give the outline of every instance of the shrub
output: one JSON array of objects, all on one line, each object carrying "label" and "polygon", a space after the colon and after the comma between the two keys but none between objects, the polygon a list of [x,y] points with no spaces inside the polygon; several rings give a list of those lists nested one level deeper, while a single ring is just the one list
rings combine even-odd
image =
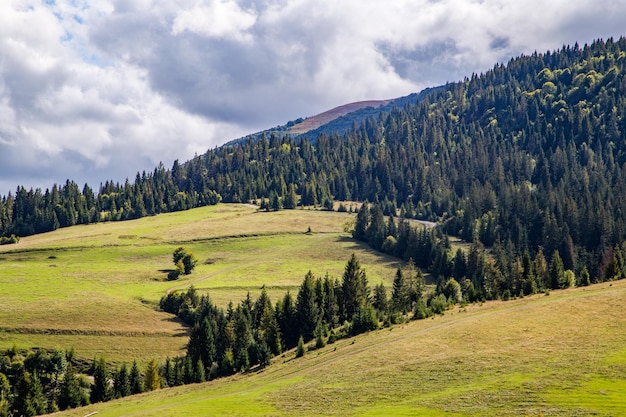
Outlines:
[{"label": "shrub", "polygon": [[13,244],[19,243],[20,237],[13,234],[11,236],[7,237],[0,237],[0,245]]},{"label": "shrub", "polygon": [[430,317],[432,314],[430,310],[426,305],[426,302],[422,299],[424,298],[421,298],[416,302],[413,314],[413,319],[424,319]]},{"label": "shrub", "polygon": [[443,314],[446,309],[447,309],[448,305],[448,303],[445,295],[443,294],[439,294],[430,300],[430,311],[434,314]]},{"label": "shrub", "polygon": [[378,329],[379,325],[378,320],[375,309],[371,306],[368,306],[364,308],[358,308],[353,317],[353,320],[351,330],[352,335],[355,335],[369,331]]},{"label": "shrub", "polygon": [[443,287],[442,291],[446,298],[453,304],[458,304],[462,299],[461,285],[454,278],[450,278]]}]

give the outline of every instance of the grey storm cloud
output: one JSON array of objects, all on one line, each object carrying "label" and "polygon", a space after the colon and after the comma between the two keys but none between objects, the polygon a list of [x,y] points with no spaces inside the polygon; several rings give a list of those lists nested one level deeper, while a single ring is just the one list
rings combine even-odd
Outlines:
[{"label": "grey storm cloud", "polygon": [[184,160],[234,138],[353,101],[398,97],[484,71],[519,54],[558,49],[561,45],[623,35],[626,1],[590,0],[571,1],[515,0],[387,0],[158,0],[3,0],[0,4],[0,194],[21,185],[47,188],[68,178],[95,186],[108,179],[121,181],[141,170],[151,170],[162,160],[168,167],[174,159]]}]

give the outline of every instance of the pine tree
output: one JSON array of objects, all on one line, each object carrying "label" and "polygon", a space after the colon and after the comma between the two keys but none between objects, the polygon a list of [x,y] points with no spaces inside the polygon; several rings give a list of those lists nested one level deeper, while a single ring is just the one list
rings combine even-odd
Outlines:
[{"label": "pine tree", "polygon": [[80,386],[80,385],[72,365],[68,364],[63,380],[60,387],[60,392],[58,400],[58,405],[61,410],[83,406],[89,403],[89,399],[87,395]]},{"label": "pine tree", "polygon": [[296,309],[290,292],[287,292],[280,303],[278,302],[275,310],[278,324],[282,335],[285,348],[290,349],[296,346],[299,335],[299,330],[297,326],[297,318]]},{"label": "pine tree", "polygon": [[103,402],[111,399],[111,394],[109,382],[109,376],[104,358],[101,357],[99,360],[93,362],[93,372],[94,382],[91,389],[91,394],[90,398],[92,403]]},{"label": "pine tree", "polygon": [[144,386],[147,391],[157,390],[161,388],[161,377],[159,373],[159,367],[158,363],[155,359],[151,359],[148,363],[146,370],[146,373],[144,377],[145,382]]},{"label": "pine tree", "polygon": [[306,352],[306,348],[304,342],[304,340],[302,336],[300,336],[298,340],[296,354],[296,358],[304,356]]},{"label": "pine tree", "polygon": [[342,287],[342,316],[344,320],[351,321],[354,314],[359,308],[363,308],[369,303],[369,290],[367,284],[367,278],[365,272],[361,269],[360,264],[354,253],[352,255],[345,268],[343,276]]},{"label": "pine tree", "polygon": [[549,276],[550,282],[550,289],[556,289],[560,288],[560,284],[563,280],[564,270],[563,263],[560,256],[558,251],[555,251],[553,254],[550,266]]},{"label": "pine tree", "polygon": [[363,241],[367,240],[367,232],[370,220],[370,214],[367,202],[364,202],[358,212],[357,216],[354,230],[352,234],[355,239]]},{"label": "pine tree", "polygon": [[117,373],[115,374],[113,387],[115,392],[115,397],[124,397],[130,395],[131,391],[131,388],[129,380],[129,374],[126,363],[123,363]]},{"label": "pine tree", "polygon": [[377,310],[384,313],[388,311],[388,303],[387,292],[385,287],[382,282],[374,287],[374,291],[372,299],[372,306]]},{"label": "pine tree", "polygon": [[298,293],[296,304],[296,311],[298,327],[301,336],[306,340],[311,340],[320,318],[320,312],[316,297],[315,288],[315,278],[310,270],[305,276]]},{"label": "pine tree", "polygon": [[284,198],[283,207],[286,209],[295,209],[297,206],[297,200],[298,198],[296,192],[296,188],[295,186],[292,182],[289,186],[289,190],[285,196]]},{"label": "pine tree", "polygon": [[138,362],[134,361],[129,375],[129,382],[132,395],[133,394],[138,394],[144,392],[144,387],[137,363]]},{"label": "pine tree", "polygon": [[15,415],[28,416],[28,417],[46,413],[47,409],[47,400],[43,393],[43,389],[40,381],[36,374],[31,374],[25,370],[17,384],[15,397],[13,403],[13,407],[15,410]]},{"label": "pine tree", "polygon": [[406,313],[408,310],[409,305],[408,292],[408,287],[405,281],[403,272],[402,272],[401,268],[398,268],[395,275],[393,283],[392,298],[392,303],[395,311]]}]

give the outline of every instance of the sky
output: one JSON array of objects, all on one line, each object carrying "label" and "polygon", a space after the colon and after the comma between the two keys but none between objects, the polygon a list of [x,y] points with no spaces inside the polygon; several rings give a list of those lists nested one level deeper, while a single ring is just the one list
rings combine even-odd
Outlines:
[{"label": "sky", "polygon": [[303,117],[312,116],[337,106],[355,101],[394,98],[484,72],[519,55],[556,50],[564,45],[583,44],[601,38],[626,36],[626,0],[155,0],[0,0],[0,196],[15,190],[18,185],[45,189],[70,179],[96,188],[106,180],[133,180],[137,172],[153,170],[161,161],[168,169],[176,158],[182,162],[233,139]]}]

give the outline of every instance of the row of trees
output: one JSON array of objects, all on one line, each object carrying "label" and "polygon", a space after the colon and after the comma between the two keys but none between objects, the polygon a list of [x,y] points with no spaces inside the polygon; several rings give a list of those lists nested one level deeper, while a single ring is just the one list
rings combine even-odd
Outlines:
[{"label": "row of trees", "polygon": [[192,165],[180,165],[176,160],[171,170],[167,170],[160,164],[153,173],[137,175],[132,185],[128,180],[123,184],[107,182],[99,188],[97,195],[87,183],[81,190],[75,182],[69,180],[62,186],[55,185],[44,192],[40,189],[27,190],[23,187],[18,187],[15,196],[11,193],[0,198],[0,236],[25,236],[55,230],[59,228],[102,221],[131,219],[168,212],[184,210],[196,207],[216,204],[221,200],[221,196],[207,186],[206,171],[193,171]]},{"label": "row of trees", "polygon": [[249,296],[236,305],[230,304],[226,310],[220,309],[212,303],[207,295],[199,295],[193,287],[184,292],[173,292],[161,298],[161,306],[163,310],[177,315],[192,328],[186,356],[169,362],[166,380],[169,385],[232,374],[239,371],[244,371],[255,365],[266,366],[272,357],[297,346],[300,339],[305,343],[314,340],[317,347],[338,339],[378,328],[381,323],[389,323],[401,320],[404,314],[413,311],[419,304],[422,318],[431,315],[424,290],[424,276],[411,262],[405,269],[399,269],[390,296],[382,283],[370,288],[366,274],[355,255],[351,256],[345,267],[341,280],[328,276],[316,277],[310,272],[306,274],[295,298],[289,292],[273,305],[264,287],[255,302]]},{"label": "row of trees", "polygon": [[551,257],[547,259],[541,247],[533,257],[527,250],[521,256],[510,241],[507,246],[496,242],[488,252],[480,241],[475,241],[467,252],[460,248],[453,251],[446,235],[438,228],[412,227],[407,219],[395,220],[392,215],[385,219],[381,205],[363,204],[358,212],[352,233],[354,238],[366,242],[375,249],[408,260],[415,261],[417,266],[431,272],[439,284],[437,293],[442,292],[441,287],[447,283],[451,278],[457,281],[466,300],[470,302],[481,300],[522,296],[554,289],[567,288],[576,285],[588,285],[593,282],[603,282],[626,277],[626,242],[606,249],[599,263],[599,273],[593,278],[587,268],[583,266],[579,273],[575,273],[575,257],[572,245],[561,255],[559,250],[554,251]]}]

